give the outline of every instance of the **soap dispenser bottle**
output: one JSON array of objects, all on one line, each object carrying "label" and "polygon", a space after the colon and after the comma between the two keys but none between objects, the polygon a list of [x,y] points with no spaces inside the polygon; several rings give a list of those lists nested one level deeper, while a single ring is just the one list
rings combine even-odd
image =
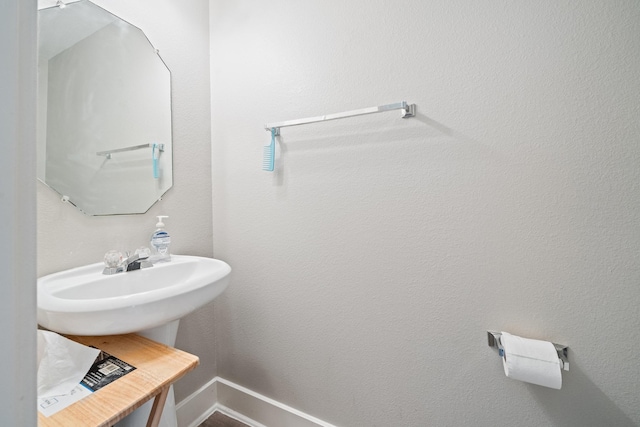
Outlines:
[{"label": "soap dispenser bottle", "polygon": [[156,229],[152,235],[150,243],[154,251],[154,261],[164,262],[165,261],[170,261],[171,257],[170,258],[169,247],[171,240],[170,236],[164,228],[165,224],[163,223],[163,219],[169,217],[161,215],[157,216],[158,222],[156,225]]}]

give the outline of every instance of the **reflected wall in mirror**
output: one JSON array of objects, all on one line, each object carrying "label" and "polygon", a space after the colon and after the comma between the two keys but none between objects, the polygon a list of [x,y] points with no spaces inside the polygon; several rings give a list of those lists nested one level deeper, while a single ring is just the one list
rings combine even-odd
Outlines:
[{"label": "reflected wall in mirror", "polygon": [[170,72],[143,32],[134,26],[87,0],[82,0],[63,7],[49,7],[38,11],[38,178],[83,212],[90,215],[137,214],[146,212],[172,186],[171,93]]}]

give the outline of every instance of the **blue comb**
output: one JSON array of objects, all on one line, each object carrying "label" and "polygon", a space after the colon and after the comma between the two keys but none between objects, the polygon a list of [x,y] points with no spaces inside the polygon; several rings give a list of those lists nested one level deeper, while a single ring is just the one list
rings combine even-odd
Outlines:
[{"label": "blue comb", "polygon": [[271,141],[269,145],[263,145],[263,162],[262,169],[265,171],[274,171],[275,157],[275,144],[276,128],[271,128]]},{"label": "blue comb", "polygon": [[153,171],[153,175],[154,179],[158,179],[159,177],[158,163],[159,159],[159,144],[153,142],[152,147],[152,157]]}]

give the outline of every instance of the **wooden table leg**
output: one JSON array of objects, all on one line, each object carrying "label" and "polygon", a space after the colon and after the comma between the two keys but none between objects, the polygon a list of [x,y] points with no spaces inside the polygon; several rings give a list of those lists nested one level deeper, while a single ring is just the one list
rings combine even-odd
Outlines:
[{"label": "wooden table leg", "polygon": [[165,403],[169,390],[169,386],[166,386],[155,398],[153,404],[146,427],[157,427],[159,423],[163,410]]}]

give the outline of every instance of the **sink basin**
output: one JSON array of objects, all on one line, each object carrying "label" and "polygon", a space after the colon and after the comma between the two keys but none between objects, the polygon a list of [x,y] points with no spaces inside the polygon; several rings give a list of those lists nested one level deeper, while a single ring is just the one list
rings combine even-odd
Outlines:
[{"label": "sink basin", "polygon": [[77,335],[107,335],[137,332],[157,327],[179,319],[211,301],[226,289],[229,281],[230,266],[222,261],[210,258],[191,256],[172,255],[170,262],[158,263],[149,268],[111,275],[102,275],[104,264],[98,263],[56,273],[37,279],[37,318],[40,325],[55,332]]}]

